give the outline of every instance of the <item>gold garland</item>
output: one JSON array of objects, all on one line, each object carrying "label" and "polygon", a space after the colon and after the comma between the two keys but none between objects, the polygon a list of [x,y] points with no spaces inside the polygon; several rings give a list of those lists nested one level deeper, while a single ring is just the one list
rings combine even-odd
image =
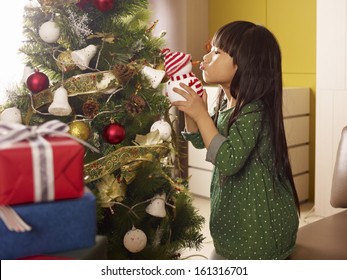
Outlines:
[{"label": "gold garland", "polygon": [[153,161],[156,157],[159,159],[164,157],[170,152],[170,148],[162,143],[157,145],[137,146],[128,146],[122,147],[106,156],[84,165],[84,172],[85,176],[84,180],[86,184],[87,183],[97,180],[119,169],[123,166],[132,162],[137,161]]},{"label": "gold garland", "polygon": [[[99,72],[87,73],[74,76],[64,81],[63,84],[64,87],[67,91],[69,97],[73,96],[91,94],[100,92],[109,94],[113,92],[122,88],[121,84],[118,81],[114,76],[111,71],[103,71]],[[32,95],[32,102],[33,108],[37,109],[47,104],[52,103],[55,90],[60,87],[60,83],[52,87]],[[109,80],[107,85],[101,84],[101,83],[105,77]],[[115,78],[113,80],[110,76]]]}]

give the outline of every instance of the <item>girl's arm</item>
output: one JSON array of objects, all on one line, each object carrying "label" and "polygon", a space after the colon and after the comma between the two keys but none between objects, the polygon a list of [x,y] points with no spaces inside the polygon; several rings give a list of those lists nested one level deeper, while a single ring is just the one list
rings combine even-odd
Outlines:
[{"label": "girl's arm", "polygon": [[263,115],[261,107],[256,104],[247,104],[242,110],[238,118],[229,129],[228,137],[225,137],[220,134],[214,138],[210,147],[207,151],[206,160],[215,165],[219,169],[220,174],[228,176],[235,174],[246,165],[256,148],[260,154],[266,150],[267,156],[271,157],[271,142],[270,137],[267,141],[263,140],[262,146],[259,146],[259,140],[263,137],[269,137],[269,129],[268,125],[263,126]]},{"label": "girl's arm", "polygon": [[219,133],[215,125],[208,112],[207,107],[207,95],[205,90],[201,98],[198,96],[195,91],[185,84],[181,83],[180,85],[184,90],[178,88],[174,88],[173,90],[184,97],[187,101],[177,101],[172,103],[172,105],[176,106],[179,110],[185,113],[186,129],[190,132],[195,132],[199,131],[203,140],[205,147],[208,148],[213,138]]},{"label": "girl's arm", "polygon": [[187,132],[193,133],[197,133],[199,130],[197,125],[195,121],[190,117],[188,116],[190,115],[184,114],[185,118],[185,127]]}]

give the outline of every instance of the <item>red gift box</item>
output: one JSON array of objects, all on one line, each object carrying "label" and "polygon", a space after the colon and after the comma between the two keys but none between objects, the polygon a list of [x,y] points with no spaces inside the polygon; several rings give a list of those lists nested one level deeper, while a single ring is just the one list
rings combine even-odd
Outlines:
[{"label": "red gift box", "polygon": [[[51,154],[52,158],[40,155],[37,160],[33,160],[32,145],[29,141],[23,141],[15,143],[8,148],[4,149],[0,149],[0,204],[9,205],[66,199],[81,197],[84,192],[83,169],[84,148],[81,144],[74,140],[66,137],[53,137],[49,136],[44,138],[48,141],[52,153]],[[43,189],[37,189],[37,182],[48,175],[38,167],[43,162],[52,164],[52,171],[50,176],[50,187]]]}]

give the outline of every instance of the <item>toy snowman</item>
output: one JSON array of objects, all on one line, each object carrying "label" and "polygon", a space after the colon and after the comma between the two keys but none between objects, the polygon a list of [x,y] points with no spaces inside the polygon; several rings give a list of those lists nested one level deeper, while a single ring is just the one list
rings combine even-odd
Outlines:
[{"label": "toy snowman", "polygon": [[191,55],[179,52],[171,52],[169,48],[165,48],[162,52],[164,56],[164,62],[165,70],[167,75],[170,79],[166,84],[166,94],[170,100],[172,102],[181,100],[185,101],[186,99],[177,93],[173,91],[173,88],[176,87],[180,88],[179,83],[183,83],[189,86],[201,97],[203,93],[203,87],[199,79],[195,75],[192,71]]}]

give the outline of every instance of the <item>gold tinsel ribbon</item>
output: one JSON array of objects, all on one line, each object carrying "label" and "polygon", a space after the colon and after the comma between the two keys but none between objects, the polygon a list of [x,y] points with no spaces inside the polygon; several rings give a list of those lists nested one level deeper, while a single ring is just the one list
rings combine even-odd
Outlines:
[{"label": "gold tinsel ribbon", "polygon": [[[65,80],[63,84],[64,87],[67,91],[69,97],[72,96],[91,94],[100,92],[107,93],[113,92],[117,90],[122,88],[122,87],[116,78],[110,81],[106,87],[100,87],[99,83],[103,80],[104,76],[113,75],[111,71],[102,71],[100,72],[87,73],[74,76]],[[32,96],[32,102],[33,108],[37,109],[47,104],[52,103],[55,90],[61,85],[59,83],[53,87],[39,92],[33,95]]]},{"label": "gold tinsel ribbon", "polygon": [[166,156],[170,152],[170,148],[164,144],[162,145],[134,146],[128,146],[122,147],[111,153],[106,156],[84,165],[84,172],[85,176],[84,180],[86,184],[87,183],[97,180],[111,173],[125,165],[135,161],[148,161],[149,159],[154,160],[154,158],[158,158],[158,160]]}]

